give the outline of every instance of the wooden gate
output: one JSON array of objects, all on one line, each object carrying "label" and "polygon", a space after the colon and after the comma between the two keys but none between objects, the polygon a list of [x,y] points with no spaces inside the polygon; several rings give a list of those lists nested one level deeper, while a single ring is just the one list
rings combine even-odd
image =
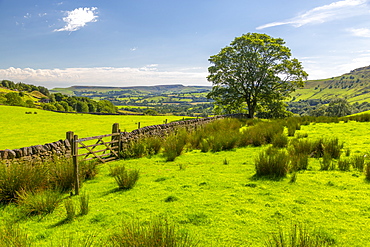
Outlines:
[{"label": "wooden gate", "polygon": [[[78,195],[79,193],[80,182],[79,181],[79,170],[78,163],[79,159],[85,161],[96,159],[103,163],[114,160],[119,159],[119,153],[121,149],[121,135],[118,123],[115,123],[112,128],[112,134],[109,134],[91,137],[83,138],[79,139],[77,135],[70,131],[66,133],[66,136],[69,141],[71,145],[71,154],[73,161],[74,170],[74,174],[75,194]],[[79,157],[83,157],[82,159]]]}]

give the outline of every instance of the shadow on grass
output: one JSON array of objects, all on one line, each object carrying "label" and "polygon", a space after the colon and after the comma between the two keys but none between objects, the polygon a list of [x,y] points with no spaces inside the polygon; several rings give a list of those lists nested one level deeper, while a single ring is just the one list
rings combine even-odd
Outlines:
[{"label": "shadow on grass", "polygon": [[67,219],[68,218],[64,219],[52,225],[51,225],[48,227],[46,227],[50,229],[53,228],[57,227],[73,222],[73,220]]},{"label": "shadow on grass", "polygon": [[125,189],[115,188],[110,190],[109,190],[105,192],[103,192],[101,197],[107,196],[113,193],[123,193],[130,190],[131,189]]},{"label": "shadow on grass", "polygon": [[254,181],[281,181],[285,179],[286,177],[285,175],[285,177],[269,176],[259,176],[256,174],[253,175],[253,176],[249,178],[249,180]]}]

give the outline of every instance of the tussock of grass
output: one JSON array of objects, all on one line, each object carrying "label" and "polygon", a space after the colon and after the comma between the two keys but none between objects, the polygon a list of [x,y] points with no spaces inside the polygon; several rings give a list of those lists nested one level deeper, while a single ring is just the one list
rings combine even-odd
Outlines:
[{"label": "tussock of grass", "polygon": [[47,190],[46,191],[34,192],[26,192],[18,193],[19,199],[18,205],[19,204],[23,213],[28,216],[38,215],[42,215],[51,214],[62,201],[62,194],[59,192]]},{"label": "tussock of grass", "polygon": [[336,240],[325,232],[312,230],[305,225],[299,223],[297,224],[292,224],[291,229],[289,230],[285,230],[280,227],[278,233],[273,233],[270,239],[266,242],[265,246],[268,247],[319,247],[332,246],[336,244]]},{"label": "tussock of grass", "polygon": [[32,246],[31,241],[26,233],[17,225],[16,225],[8,223],[0,227],[0,246],[10,246],[24,247],[28,247]]},{"label": "tussock of grass", "polygon": [[194,240],[194,239],[188,232],[180,231],[175,225],[170,223],[165,219],[158,218],[151,221],[147,224],[143,224],[138,221],[134,221],[128,222],[123,224],[119,232],[115,233],[110,237],[110,241],[113,246],[134,247],[132,246],[153,247],[187,247],[198,246],[198,241]]},{"label": "tussock of grass", "polygon": [[113,172],[110,172],[114,175],[113,176],[117,183],[119,189],[122,190],[128,190],[133,188],[139,178],[139,170],[136,170],[136,169],[128,171],[124,166],[119,166],[121,167],[115,167]]},{"label": "tussock of grass", "polygon": [[286,151],[279,150],[273,149],[268,149],[267,151],[261,152],[255,161],[256,175],[257,177],[266,176],[273,178],[280,178],[285,177],[289,169],[289,165],[290,161],[289,157]]}]

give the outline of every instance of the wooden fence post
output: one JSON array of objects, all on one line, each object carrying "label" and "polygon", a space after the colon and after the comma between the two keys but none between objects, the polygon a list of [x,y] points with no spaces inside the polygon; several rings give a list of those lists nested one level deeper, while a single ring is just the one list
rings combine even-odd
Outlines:
[{"label": "wooden fence post", "polygon": [[[116,136],[112,136],[111,141],[119,140],[118,141],[118,143],[112,143],[112,145],[111,145],[113,150],[114,150],[113,147],[117,147],[119,148],[115,151],[119,153],[121,150],[121,136],[119,135]],[[121,132],[119,128],[119,123],[114,123],[112,127],[112,134],[120,133]],[[114,155],[113,152],[112,155]]]},{"label": "wooden fence post", "polygon": [[138,129],[140,129],[140,125],[141,125],[139,121],[138,123]]},{"label": "wooden fence post", "polygon": [[72,154],[72,145],[74,133],[75,132],[69,131],[67,132],[66,133],[66,138],[71,146],[71,156]]},{"label": "wooden fence post", "polygon": [[75,195],[79,195],[80,184],[79,181],[79,175],[78,158],[78,142],[77,144],[78,136],[76,135],[73,136],[72,147],[72,152],[74,171],[74,177],[75,191]]}]

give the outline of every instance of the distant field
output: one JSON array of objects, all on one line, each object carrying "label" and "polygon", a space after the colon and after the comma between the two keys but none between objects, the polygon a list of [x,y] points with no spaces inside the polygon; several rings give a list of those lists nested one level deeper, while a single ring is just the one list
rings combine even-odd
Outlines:
[{"label": "distant field", "polygon": [[[66,131],[72,131],[80,137],[86,137],[111,133],[112,123],[119,123],[122,131],[131,131],[137,128],[139,121],[142,127],[159,124],[163,124],[166,119],[169,121],[179,120],[183,117],[175,116],[129,116],[125,115],[117,116],[103,116],[86,114],[58,113],[46,111],[38,109],[20,107],[6,106],[0,105],[0,149],[12,149],[53,142],[61,139],[65,139]],[[31,111],[38,114],[24,114]]]}]

